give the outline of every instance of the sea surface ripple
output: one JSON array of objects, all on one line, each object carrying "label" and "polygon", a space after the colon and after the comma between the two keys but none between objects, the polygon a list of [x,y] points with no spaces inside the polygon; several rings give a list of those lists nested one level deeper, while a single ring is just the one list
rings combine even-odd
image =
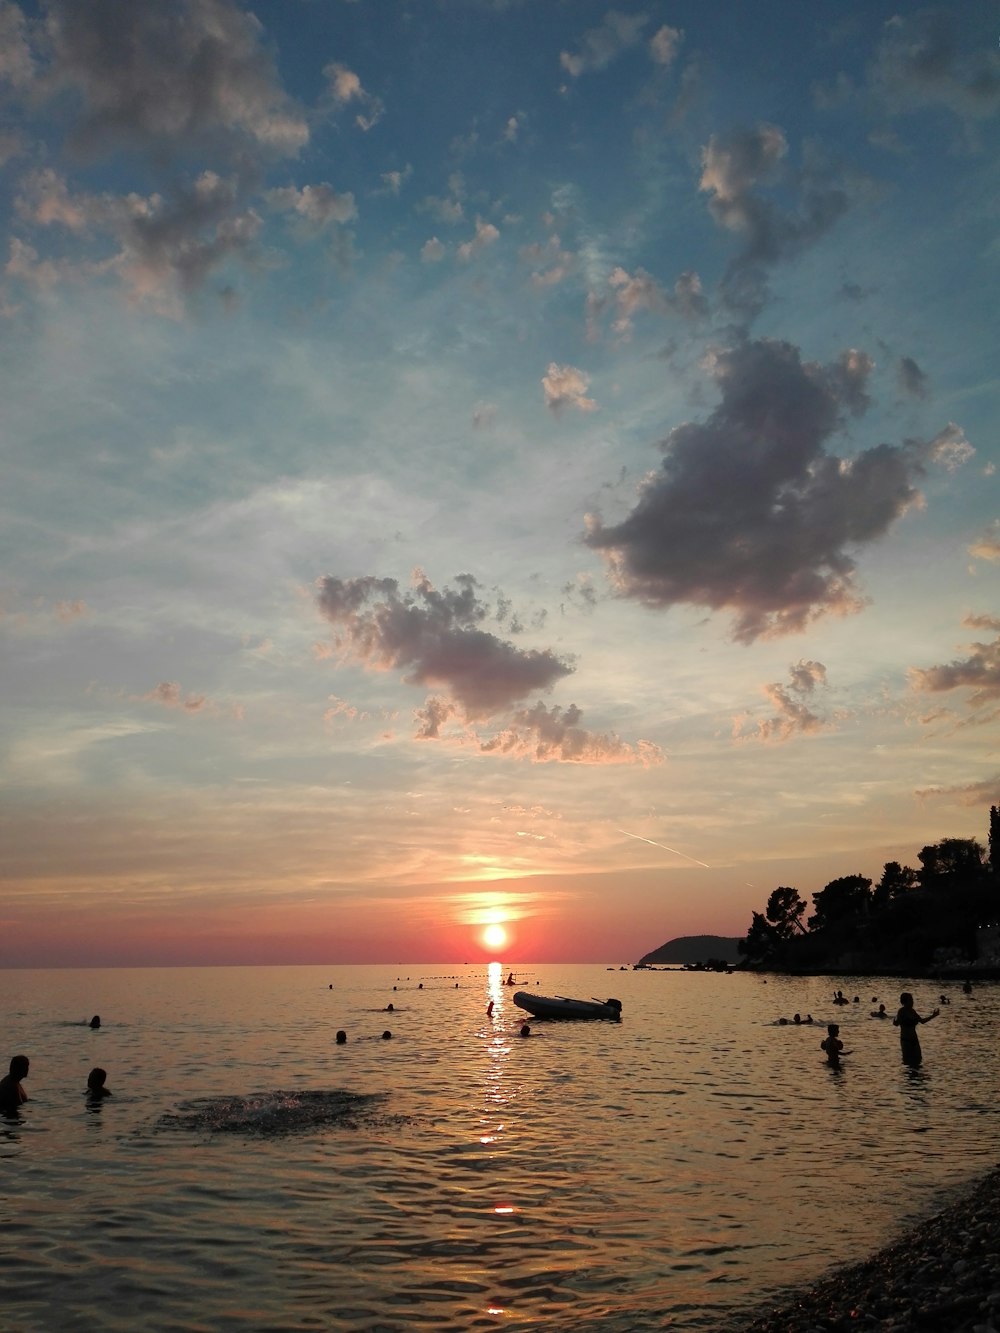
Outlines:
[{"label": "sea surface ripple", "polygon": [[[622,999],[623,1022],[531,1023],[527,1040],[500,966],[373,967],[11,971],[0,976],[7,1046],[0,1061],[22,1051],[32,1059],[24,1110],[0,1121],[5,1224],[0,1234],[4,1330],[138,1330],[337,1329],[392,1333],[423,1329],[719,1330],[774,1290],[814,1279],[835,1263],[861,1258],[995,1164],[1000,1118],[995,1054],[1000,988],[877,978],[767,979],[740,974],[612,971],[592,964],[517,968],[518,986],[541,993]],[[911,988],[923,1013],[948,996],[940,1017],[920,1031],[925,1063],[917,1071],[901,1064],[897,1030],[871,1016],[875,997],[894,1012],[900,990]],[[826,1021],[839,1021],[848,1054],[838,1071],[826,1066],[819,1048]],[[112,1096],[96,1106],[83,1095],[90,1067],[105,1067]],[[796,1011],[817,1020],[811,1027],[776,1024]],[[830,1000],[837,987],[860,1001],[837,1009]]]}]

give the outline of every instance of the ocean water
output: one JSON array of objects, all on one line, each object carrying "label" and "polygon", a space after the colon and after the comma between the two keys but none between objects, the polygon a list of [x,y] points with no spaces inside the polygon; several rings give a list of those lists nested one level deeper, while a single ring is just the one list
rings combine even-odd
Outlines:
[{"label": "ocean water", "polygon": [[[913,989],[920,1012],[930,1012],[943,985],[876,978],[781,979],[674,972],[614,972],[595,965],[516,967],[519,984],[540,993],[621,998],[623,1022],[532,1023],[528,1040],[499,967],[416,966],[28,971],[0,973],[6,1050],[30,1056],[29,1101],[17,1118],[0,1118],[0,1304],[6,1333],[24,1330],[525,1330],[727,1329],[771,1291],[812,1280],[834,1264],[861,1258],[995,1164],[1000,1133],[997,1051],[1000,985],[943,986],[952,1003],[920,1032],[925,1062],[918,1071],[902,1066],[896,1029],[870,1017],[874,995],[894,1011],[900,989]],[[826,1021],[839,1021],[848,1052],[839,1071],[828,1069],[819,1048]],[[90,1068],[105,1067],[112,1096],[95,1107],[83,1095]],[[813,1028],[775,1025],[796,1010],[819,1020]],[[862,1001],[837,1010],[830,1002],[835,987]]]}]

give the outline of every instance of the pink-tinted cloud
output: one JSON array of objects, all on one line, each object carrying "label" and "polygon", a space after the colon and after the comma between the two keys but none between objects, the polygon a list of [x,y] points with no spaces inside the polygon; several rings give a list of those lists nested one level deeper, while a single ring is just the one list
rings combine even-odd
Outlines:
[{"label": "pink-tinted cloud", "polygon": [[583,713],[574,704],[565,709],[556,705],[549,709],[541,701],[529,708],[517,711],[507,726],[495,736],[479,743],[483,753],[496,753],[518,757],[529,757],[536,762],[572,762],[584,764],[624,764],[650,766],[663,763],[663,755],[659,747],[645,740],[631,745],[612,734],[590,732],[578,725]]},{"label": "pink-tinted cloud", "polygon": [[976,558],[993,562],[1000,561],[1000,520],[994,520],[986,532],[968,548],[969,554]]},{"label": "pink-tinted cloud", "polygon": [[[797,735],[809,735],[825,730],[828,724],[823,717],[805,702],[806,697],[812,696],[818,686],[826,686],[826,667],[820,662],[801,660],[789,668],[789,683],[775,682],[762,686],[762,691],[776,711],[771,717],[758,721],[753,737],[764,742],[784,742]],[[734,730],[734,739],[748,739],[740,718]]]},{"label": "pink-tinted cloud", "polygon": [[546,405],[549,409],[557,413],[565,408],[571,408],[587,413],[598,411],[598,404],[594,399],[586,397],[586,392],[589,387],[589,377],[582,371],[569,365],[561,366],[554,362],[549,365],[547,373],[542,379],[542,383]]},{"label": "pink-tinted cloud", "polygon": [[[170,195],[71,195],[62,179],[48,169],[27,177],[16,202],[20,218],[41,227],[64,227],[97,240],[108,237],[113,243],[77,266],[79,272],[111,271],[120,277],[136,301],[148,301],[164,313],[175,313],[179,297],[200,287],[211,272],[232,259],[252,262],[262,221],[254,210],[242,207],[238,179],[221,177],[213,171],[202,172],[193,182],[176,187]],[[73,277],[74,273],[64,267],[57,270],[54,277]],[[37,264],[15,274],[27,278],[36,270]]]},{"label": "pink-tinted cloud", "polygon": [[708,304],[703,294],[700,279],[695,272],[685,272],[676,280],[672,293],[661,287],[652,276],[640,268],[632,275],[618,265],[612,272],[608,282],[614,292],[615,317],[614,332],[622,336],[629,336],[636,315],[642,311],[661,315],[676,314],[689,319],[699,318],[707,314]]},{"label": "pink-tinted cloud", "polygon": [[683,31],[664,24],[657,31],[650,40],[649,47],[651,56],[655,63],[665,66],[672,64],[677,55],[680,44],[683,39]]},{"label": "pink-tinted cloud", "polygon": [[169,708],[178,708],[190,713],[196,713],[205,710],[208,702],[205,696],[189,695],[184,699],[179,682],[162,682],[140,698],[146,701],[154,702]]}]

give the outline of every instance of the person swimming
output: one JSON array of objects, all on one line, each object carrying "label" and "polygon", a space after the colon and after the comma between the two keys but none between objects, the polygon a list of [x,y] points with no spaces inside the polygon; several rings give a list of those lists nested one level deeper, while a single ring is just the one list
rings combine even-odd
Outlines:
[{"label": "person swimming", "polygon": [[101,1024],[101,1020],[99,1015],[94,1015],[90,1021],[89,1026],[90,1028],[95,1030],[100,1028]]},{"label": "person swimming", "polygon": [[871,1017],[878,1019],[887,1019],[889,1016],[886,1010],[885,1003],[880,1003],[878,1011],[871,1011]]},{"label": "person swimming", "polygon": [[8,1074],[0,1080],[0,1112],[7,1113],[16,1111],[28,1099],[21,1082],[28,1075],[30,1064],[28,1057],[24,1055],[15,1055],[10,1062]]},{"label": "person swimming", "polygon": [[345,1044],[347,1041],[347,1033],[343,1030],[338,1030],[335,1037],[336,1044]]},{"label": "person swimming", "polygon": [[88,1076],[86,1094],[89,1100],[98,1100],[112,1095],[110,1090],[105,1086],[107,1077],[106,1071],[102,1068],[94,1067]]}]

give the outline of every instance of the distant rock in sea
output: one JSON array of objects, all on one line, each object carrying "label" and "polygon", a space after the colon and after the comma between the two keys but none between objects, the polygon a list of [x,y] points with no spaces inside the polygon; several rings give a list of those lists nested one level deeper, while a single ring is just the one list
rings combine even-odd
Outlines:
[{"label": "distant rock in sea", "polygon": [[675,938],[649,953],[639,960],[636,966],[650,966],[668,964],[695,964],[716,960],[734,963],[738,962],[741,956],[738,949],[739,937],[722,937],[714,935],[699,935]]}]

